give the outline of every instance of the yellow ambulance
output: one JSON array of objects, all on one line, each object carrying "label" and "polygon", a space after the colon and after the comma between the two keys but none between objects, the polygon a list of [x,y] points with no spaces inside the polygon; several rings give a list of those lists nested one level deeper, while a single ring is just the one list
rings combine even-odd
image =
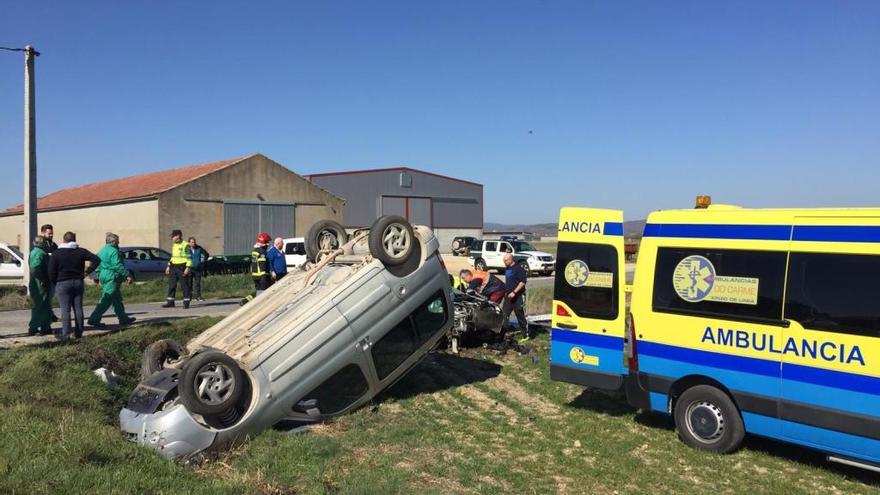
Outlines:
[{"label": "yellow ambulance", "polygon": [[622,211],[584,208],[561,209],[551,336],[551,378],[600,389],[624,389],[632,406],[672,415],[681,440],[692,447],[726,454],[738,448],[746,432],[825,451],[832,460],[880,470],[880,209],[749,209],[713,204],[705,208],[653,212],[648,217],[638,253],[629,313],[626,302],[623,221]]}]

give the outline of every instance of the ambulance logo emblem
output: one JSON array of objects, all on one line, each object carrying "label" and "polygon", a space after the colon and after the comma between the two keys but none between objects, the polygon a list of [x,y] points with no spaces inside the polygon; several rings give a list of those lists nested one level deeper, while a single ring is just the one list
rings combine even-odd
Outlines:
[{"label": "ambulance logo emblem", "polygon": [[673,284],[676,291],[679,296],[686,301],[691,302],[698,302],[707,298],[710,294],[715,283],[716,273],[715,268],[711,262],[705,257],[697,255],[692,255],[681,260],[676,267],[673,273]]},{"label": "ambulance logo emblem", "polygon": [[571,360],[576,363],[582,363],[586,360],[586,355],[582,349],[578,347],[573,347],[570,351],[569,355]]},{"label": "ambulance logo emblem", "polygon": [[585,262],[575,259],[567,264],[564,271],[565,280],[570,285],[574,287],[582,287],[585,285],[590,274],[589,269]]}]

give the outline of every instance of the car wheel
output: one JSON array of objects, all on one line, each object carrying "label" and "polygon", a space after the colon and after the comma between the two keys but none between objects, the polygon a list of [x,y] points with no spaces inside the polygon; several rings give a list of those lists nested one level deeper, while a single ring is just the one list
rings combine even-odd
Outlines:
[{"label": "car wheel", "polygon": [[128,270],[128,276],[131,278],[132,282],[136,281],[135,272],[134,274],[133,270]]},{"label": "car wheel", "polygon": [[203,415],[219,415],[227,412],[238,404],[244,390],[244,376],[236,361],[227,355],[217,351],[207,351],[196,355],[184,365],[180,381],[179,388],[181,401],[190,412]]},{"label": "car wheel", "polygon": [[458,240],[454,240],[452,243],[452,251],[455,256],[458,252],[461,247],[461,242]]},{"label": "car wheel", "polygon": [[306,254],[309,261],[316,262],[319,255],[322,251],[325,251],[337,249],[347,242],[347,235],[344,228],[339,223],[332,220],[323,220],[313,224],[309,230],[304,242]]},{"label": "car wheel", "polygon": [[530,269],[528,263],[524,261],[522,261],[518,263],[525,273],[527,277],[530,275]]},{"label": "car wheel", "polygon": [[708,385],[697,385],[686,390],[676,402],[674,410],[674,421],[679,438],[690,447],[717,453],[729,453],[738,448],[742,441],[745,433],[742,419],[736,406],[727,394],[716,388]]},{"label": "car wheel", "polygon": [[179,344],[173,340],[169,339],[162,339],[151,344],[145,349],[142,364],[142,368],[141,372],[144,379],[163,369],[166,362],[178,359],[186,354],[186,350]]},{"label": "car wheel", "polygon": [[378,259],[386,266],[395,266],[404,264],[415,251],[415,245],[419,242],[416,238],[412,227],[408,221],[399,216],[383,216],[376,220],[370,228],[368,243],[371,255]]},{"label": "car wheel", "polygon": [[487,267],[485,262],[482,258],[478,258],[474,263],[474,268],[479,271],[486,271]]}]

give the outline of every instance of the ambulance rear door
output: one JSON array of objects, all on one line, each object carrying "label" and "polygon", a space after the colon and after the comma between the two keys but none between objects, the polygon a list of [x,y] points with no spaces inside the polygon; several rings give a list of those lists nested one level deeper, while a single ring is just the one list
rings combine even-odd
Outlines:
[{"label": "ambulance rear door", "polygon": [[556,273],[555,278],[551,338],[551,379],[602,389],[616,390],[622,387],[627,370],[624,360],[624,340],[626,315],[625,296],[625,270],[623,224],[623,211],[613,210],[567,207],[560,210]]}]

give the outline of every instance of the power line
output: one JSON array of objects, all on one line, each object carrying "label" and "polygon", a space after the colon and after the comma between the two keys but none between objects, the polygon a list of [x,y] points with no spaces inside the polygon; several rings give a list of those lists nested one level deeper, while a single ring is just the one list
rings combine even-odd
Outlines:
[{"label": "power line", "polygon": [[[0,46],[0,50],[3,50],[17,52],[23,52],[28,51],[28,48],[13,48]],[[35,56],[39,56],[41,54],[35,50],[31,49],[29,50],[32,50]]]}]

